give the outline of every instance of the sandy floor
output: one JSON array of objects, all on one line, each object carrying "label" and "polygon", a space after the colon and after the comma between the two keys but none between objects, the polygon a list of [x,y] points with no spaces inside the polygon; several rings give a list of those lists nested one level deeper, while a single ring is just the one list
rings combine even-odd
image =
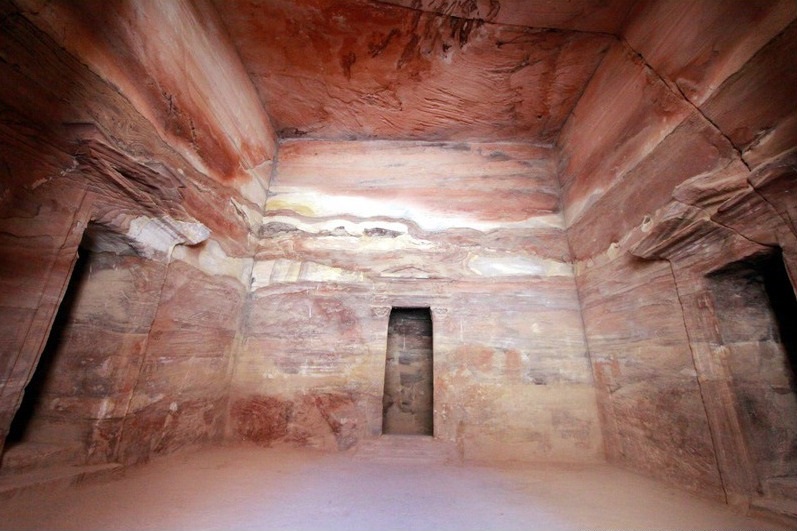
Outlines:
[{"label": "sandy floor", "polygon": [[84,485],[69,490],[36,495],[24,494],[0,503],[0,527],[6,529],[156,529],[383,530],[414,529],[434,530],[679,529],[781,529],[775,523],[738,516],[725,506],[694,497],[645,478],[610,466],[474,467],[367,461],[346,456],[303,451],[248,448],[222,448],[169,457],[126,472],[124,479],[104,484]]}]

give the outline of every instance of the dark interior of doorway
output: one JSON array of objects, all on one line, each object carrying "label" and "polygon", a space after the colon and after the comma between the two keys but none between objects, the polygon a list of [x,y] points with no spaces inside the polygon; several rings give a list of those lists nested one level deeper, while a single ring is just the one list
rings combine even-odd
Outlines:
[{"label": "dark interior of doorway", "polygon": [[15,415],[6,438],[5,451],[27,440],[32,422],[36,414],[40,409],[40,401],[47,384],[52,379],[54,362],[62,342],[67,325],[70,321],[75,305],[79,288],[88,274],[89,252],[80,248],[65,294],[55,316],[48,338],[32,377],[25,389],[22,402]]},{"label": "dark interior of doorway", "polygon": [[388,326],[384,395],[383,400],[383,434],[420,435],[433,436],[433,332],[430,308],[410,308],[394,307],[391,311]]},{"label": "dark interior of doorway", "polygon": [[728,369],[740,422],[762,492],[768,492],[768,485],[775,481],[782,482],[786,479],[797,487],[797,384],[797,299],[780,251],[775,251],[731,264],[709,275],[708,280],[715,303],[717,323],[723,346],[723,365]]},{"label": "dark interior of doorway", "polygon": [[793,375],[797,374],[797,296],[784,264],[781,252],[776,252],[769,256],[763,263],[761,267],[766,292],[772,307],[781,342],[784,348]]},{"label": "dark interior of doorway", "polygon": [[[793,374],[797,374],[797,300],[794,287],[788,275],[780,248],[772,252],[733,263],[709,275],[709,283],[718,305],[717,310],[721,333],[724,339],[733,342],[744,339],[755,339],[759,341],[771,340],[781,345],[788,366]],[[738,305],[736,312],[730,310]]]}]

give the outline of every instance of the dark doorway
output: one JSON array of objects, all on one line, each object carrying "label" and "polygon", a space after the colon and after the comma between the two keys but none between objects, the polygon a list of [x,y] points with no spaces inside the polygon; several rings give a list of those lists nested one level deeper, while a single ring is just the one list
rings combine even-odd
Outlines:
[{"label": "dark doorway", "polygon": [[744,433],[751,451],[757,474],[765,489],[768,481],[777,478],[797,476],[797,381],[794,376],[797,362],[797,301],[780,252],[770,254],[731,264],[708,277],[715,304],[720,335],[727,350],[726,362],[731,374],[734,393]]},{"label": "dark doorway", "polygon": [[433,332],[430,308],[393,308],[390,315],[388,328],[384,394],[383,403],[383,434],[433,435]]},{"label": "dark doorway", "polygon": [[80,247],[78,254],[65,294],[55,316],[48,338],[32,377],[25,389],[23,399],[10,426],[5,443],[6,451],[19,444],[29,440],[32,422],[41,408],[41,400],[50,381],[54,375],[53,365],[60,348],[65,331],[71,320],[78,292],[88,273],[89,252]]}]

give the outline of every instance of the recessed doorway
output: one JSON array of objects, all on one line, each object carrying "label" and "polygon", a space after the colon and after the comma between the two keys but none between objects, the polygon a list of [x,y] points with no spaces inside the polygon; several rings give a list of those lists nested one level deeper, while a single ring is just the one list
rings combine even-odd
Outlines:
[{"label": "recessed doorway", "polygon": [[729,369],[744,435],[753,459],[756,474],[766,493],[775,484],[797,487],[797,379],[794,372],[797,367],[797,328],[794,323],[797,312],[797,300],[780,252],[776,252],[732,264],[710,275],[708,279],[715,303],[718,327],[726,352],[723,362]]},{"label": "recessed doorway", "polygon": [[56,409],[47,406],[52,403],[52,390],[61,384],[62,369],[58,368],[58,360],[67,341],[67,334],[74,316],[80,292],[88,279],[91,254],[81,245],[65,293],[56,313],[47,340],[31,378],[25,389],[23,398],[10,426],[5,440],[0,470],[4,473],[27,469],[40,464],[51,464],[58,460],[73,460],[80,451],[81,445],[75,432],[70,426],[58,422],[52,417],[58,414]]},{"label": "recessed doorway", "polygon": [[433,330],[430,308],[392,308],[388,325],[383,406],[383,434],[420,435],[433,436]]}]

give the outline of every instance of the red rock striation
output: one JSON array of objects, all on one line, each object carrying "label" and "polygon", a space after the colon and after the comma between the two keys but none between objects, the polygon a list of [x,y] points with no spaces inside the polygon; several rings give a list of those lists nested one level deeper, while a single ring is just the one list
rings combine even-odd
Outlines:
[{"label": "red rock striation", "polygon": [[[465,460],[609,460],[739,506],[795,516],[794,422],[797,407],[789,363],[790,335],[781,322],[797,277],[797,117],[797,8],[792,2],[638,0],[535,2],[500,0],[309,0],[75,3],[66,1],[16,0],[0,5],[0,436],[4,441],[28,386],[29,430],[11,435],[11,442],[59,445],[74,463],[137,462],[191,445],[234,440],[346,450],[381,434],[388,320],[392,307],[429,308],[433,323],[434,435],[456,446]],[[35,372],[50,363],[53,376]]]}]

